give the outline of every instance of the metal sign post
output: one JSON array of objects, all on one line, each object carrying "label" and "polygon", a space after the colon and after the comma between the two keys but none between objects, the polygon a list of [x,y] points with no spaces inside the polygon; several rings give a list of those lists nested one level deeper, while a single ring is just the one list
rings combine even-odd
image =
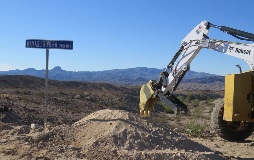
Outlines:
[{"label": "metal sign post", "polygon": [[44,118],[44,126],[46,129],[47,121],[47,115],[48,101],[47,102],[48,98],[48,68],[49,54],[49,50],[47,47],[46,52],[46,66],[45,81],[45,103]]},{"label": "metal sign post", "polygon": [[45,86],[45,100],[44,117],[44,127],[45,129],[47,124],[48,102],[48,72],[49,54],[49,49],[65,49],[72,50],[73,48],[73,41],[69,41],[59,40],[61,41],[53,40],[49,40],[33,39],[30,39],[26,40],[26,48],[35,48],[46,49],[46,61]]}]

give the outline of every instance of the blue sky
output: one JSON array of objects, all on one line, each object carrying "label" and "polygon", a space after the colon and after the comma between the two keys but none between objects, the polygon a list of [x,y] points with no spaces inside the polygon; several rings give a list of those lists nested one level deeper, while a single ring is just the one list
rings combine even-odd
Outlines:
[{"label": "blue sky", "polygon": [[[227,26],[238,29],[254,33],[254,15],[253,11],[254,1],[250,0],[238,1],[240,0],[212,0],[208,1],[200,0],[91,0],[45,0],[41,1],[29,0],[0,0],[0,56],[0,70],[19,69],[33,68],[40,69],[45,69],[45,50],[25,48],[25,39],[73,40],[74,44],[74,50],[50,50],[49,67],[50,69],[56,66],[61,66],[63,70],[74,71],[97,71],[113,69],[121,69],[137,67],[165,68],[173,56],[180,46],[181,41],[193,28],[203,20],[207,20],[214,24]],[[191,65],[191,70],[201,72],[205,72],[221,75],[240,72],[234,65],[239,64],[246,70],[250,68],[241,60],[213,51],[203,49],[194,60]],[[215,29],[210,29],[209,34],[210,38],[220,39],[238,42],[241,41]]]}]

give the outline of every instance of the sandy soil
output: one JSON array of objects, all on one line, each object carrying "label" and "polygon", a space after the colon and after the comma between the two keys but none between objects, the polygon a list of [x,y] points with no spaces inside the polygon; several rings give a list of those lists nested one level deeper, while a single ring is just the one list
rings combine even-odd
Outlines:
[{"label": "sandy soil", "polygon": [[35,159],[122,159],[126,160],[137,159],[184,159],[212,160],[227,159],[254,159],[254,142],[252,137],[246,141],[241,143],[227,142],[217,137],[201,138],[189,138],[185,135],[177,132],[177,129],[158,124],[146,119],[140,119],[138,114],[120,110],[115,110],[105,109],[92,113],[71,125],[48,126],[48,129],[43,131],[43,128],[33,129],[29,126],[16,126],[5,123],[1,123],[0,128],[0,159],[9,160],[24,159],[22,160]]}]

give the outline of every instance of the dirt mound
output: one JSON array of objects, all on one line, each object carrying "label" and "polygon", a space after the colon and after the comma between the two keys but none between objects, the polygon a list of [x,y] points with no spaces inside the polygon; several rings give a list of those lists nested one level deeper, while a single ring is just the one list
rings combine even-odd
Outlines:
[{"label": "dirt mound", "polygon": [[120,110],[115,110],[105,109],[92,113],[71,125],[62,125],[51,128],[47,131],[39,132],[31,129],[27,126],[9,126],[5,124],[1,124],[1,134],[2,139],[0,142],[0,158],[15,159],[71,159],[141,159],[210,159],[208,160],[217,159],[215,160],[223,159],[220,155],[220,153],[216,153],[210,149],[189,139],[184,135],[177,133],[176,129],[170,128],[153,122],[153,119],[140,119],[138,114]]},{"label": "dirt mound", "polygon": [[70,138],[73,145],[80,148],[82,153],[84,153],[85,157],[91,159],[101,159],[105,158],[116,159],[164,159],[173,158],[177,159],[181,158],[188,159],[208,159],[213,157],[217,159],[221,157],[214,154],[211,150],[201,145],[190,140],[186,137],[177,133],[172,129],[153,124],[152,119],[148,120],[141,120],[138,115],[126,111],[105,109],[91,114],[80,120],[72,125],[69,133],[66,139]]}]

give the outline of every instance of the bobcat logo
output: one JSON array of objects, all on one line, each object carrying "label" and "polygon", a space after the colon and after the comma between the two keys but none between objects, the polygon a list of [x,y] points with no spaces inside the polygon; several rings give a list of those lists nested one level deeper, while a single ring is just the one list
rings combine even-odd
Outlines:
[{"label": "bobcat logo", "polygon": [[229,51],[231,52],[234,48],[235,47],[229,46]]},{"label": "bobcat logo", "polygon": [[236,48],[235,52],[238,53],[240,53],[250,55],[251,51],[252,50],[246,50],[238,48]]},{"label": "bobcat logo", "polygon": [[233,52],[238,53],[250,55],[251,54],[251,50],[247,50],[239,48],[236,47],[229,46],[228,50],[229,48],[229,52],[233,51],[234,49],[235,48],[235,51]]}]

